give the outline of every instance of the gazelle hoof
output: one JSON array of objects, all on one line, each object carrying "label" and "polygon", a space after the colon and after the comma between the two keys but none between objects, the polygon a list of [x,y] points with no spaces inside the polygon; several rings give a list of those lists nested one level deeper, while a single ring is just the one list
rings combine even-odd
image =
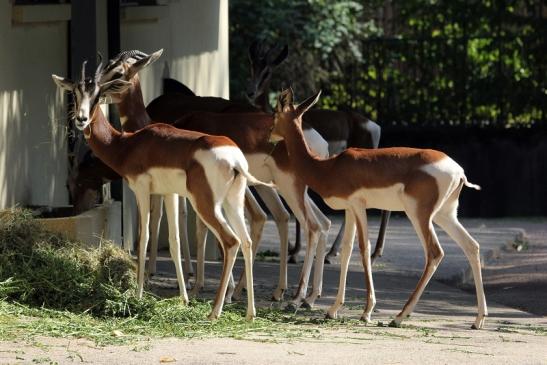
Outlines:
[{"label": "gazelle hoof", "polygon": [[208,320],[213,321],[217,320],[218,319],[218,315],[213,312],[212,312],[208,315],[207,319],[208,317]]},{"label": "gazelle hoof", "polygon": [[286,307],[284,309],[285,312],[294,313],[298,310],[298,308],[297,304],[290,302],[292,303],[288,303]]},{"label": "gazelle hoof", "polygon": [[401,326],[401,322],[397,322],[396,320],[392,320],[389,324],[388,326],[391,327],[396,328],[400,328]]},{"label": "gazelle hoof", "polygon": [[301,305],[301,308],[311,310],[313,307],[313,305],[304,300]]},{"label": "gazelle hoof", "polygon": [[337,313],[333,313],[327,312],[325,316],[325,319],[336,319],[337,317]]},{"label": "gazelle hoof", "polygon": [[278,289],[280,288],[276,289],[272,295],[272,301],[274,301],[279,302],[283,300],[285,290],[283,289]]}]

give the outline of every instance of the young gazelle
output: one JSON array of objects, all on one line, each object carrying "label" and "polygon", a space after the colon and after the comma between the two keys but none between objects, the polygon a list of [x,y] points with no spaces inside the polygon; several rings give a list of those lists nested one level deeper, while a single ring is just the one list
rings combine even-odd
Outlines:
[{"label": "young gazelle", "polygon": [[224,267],[214,306],[209,318],[217,318],[221,313],[229,275],[232,270],[238,249],[241,243],[247,272],[248,301],[247,318],[252,319],[255,315],[252,275],[252,263],[251,242],[243,219],[244,195],[247,182],[262,184],[248,173],[248,165],[241,151],[229,138],[182,130],[160,123],[143,128],[134,133],[120,133],[111,126],[104,116],[99,106],[100,101],[118,102],[133,84],[119,79],[100,84],[102,69],[100,64],[93,78],[86,78],[84,61],[80,82],[75,82],[52,74],[53,79],[59,87],[74,93],[75,126],[81,131],[93,152],[110,167],[127,181],[136,196],[140,219],[138,270],[138,297],[142,296],[144,277],[144,264],[149,234],[150,194],[159,194],[164,196],[169,226],[170,251],[175,264],[182,301],[188,301],[180,260],[180,244],[178,234],[178,194],[188,198],[200,217],[217,237],[224,251]]},{"label": "young gazelle", "polygon": [[278,99],[275,115],[275,123],[270,136],[272,141],[285,140],[292,165],[310,188],[319,193],[331,208],[345,210],[346,225],[343,241],[339,290],[335,303],[329,308],[327,316],[334,319],[344,302],[346,277],[357,226],[360,249],[367,287],[367,302],[361,319],[368,322],[376,301],[371,271],[370,244],[367,231],[366,208],[374,208],[395,211],[405,211],[419,236],[426,254],[426,266],[416,288],[400,313],[392,320],[392,325],[397,326],[412,312],[423,291],[444,255],[433,227],[433,221],[446,231],[463,250],[471,266],[475,282],[478,305],[478,314],[472,328],[482,328],[487,311],[481,276],[479,245],[458,221],[457,216],[458,197],[464,185],[479,190],[480,186],[468,183],[462,168],[444,153],[432,150],[405,148],[385,148],[374,150],[351,148],[330,159],[321,159],[310,153],[302,134],[302,115],[320,98],[318,93],[297,106],[293,106],[293,95],[290,89],[282,92]]}]

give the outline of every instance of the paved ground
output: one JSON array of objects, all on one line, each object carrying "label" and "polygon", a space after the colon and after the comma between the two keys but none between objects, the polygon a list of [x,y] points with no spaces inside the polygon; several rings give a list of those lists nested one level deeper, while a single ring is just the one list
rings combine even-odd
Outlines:
[{"label": "paved ground", "polygon": [[[451,364],[455,363],[506,364],[547,364],[547,318],[512,308],[508,305],[545,315],[547,284],[547,219],[523,220],[464,220],[464,224],[480,243],[485,261],[484,273],[490,315],[483,331],[473,331],[469,329],[476,313],[476,300],[474,294],[458,289],[458,283],[465,278],[466,262],[461,250],[443,235],[439,235],[446,257],[424,294],[407,326],[397,329],[379,326],[352,325],[347,327],[326,328],[300,339],[278,339],[274,344],[265,338],[248,341],[229,339],[187,340],[169,339],[146,341],[138,345],[97,348],[87,341],[77,340],[41,339],[48,346],[42,347],[20,344],[0,343],[0,363],[15,361],[14,351],[24,352],[25,359],[45,358],[61,363],[80,362],[80,357],[86,362],[106,364],[117,363],[126,364],[172,362],[190,364],[264,364],[336,364],[340,363],[355,364],[371,363],[390,364]],[[423,251],[405,218],[394,218],[389,228],[384,256],[373,269],[378,304],[372,320],[385,325],[402,307],[417,281],[417,277],[423,265]],[[355,250],[353,264],[349,274],[346,306],[340,315],[351,318],[360,318],[365,295],[363,274]],[[257,262],[255,266],[255,278],[258,306],[271,305],[269,298],[277,280],[278,265],[270,262]],[[324,296],[317,301],[318,309],[325,310],[333,302],[338,280],[338,265],[327,265],[325,275]],[[205,296],[212,297],[215,292],[221,264],[212,262],[207,264],[207,276]],[[515,242],[515,235],[524,233],[528,238],[528,250],[519,251],[501,249]],[[277,250],[273,224],[268,222],[263,249]],[[289,265],[290,284],[296,284],[300,265]],[[171,271],[171,263],[164,257],[160,262],[159,270]],[[376,236],[377,218],[370,221],[372,238]],[[340,219],[334,219],[334,232]],[[313,314],[303,311],[299,315],[308,316]],[[243,263],[237,262],[237,270]]]}]

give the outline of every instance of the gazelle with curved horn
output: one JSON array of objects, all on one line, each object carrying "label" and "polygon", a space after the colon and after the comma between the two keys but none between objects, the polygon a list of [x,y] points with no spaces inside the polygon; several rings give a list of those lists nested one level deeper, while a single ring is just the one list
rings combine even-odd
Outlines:
[{"label": "gazelle with curved horn", "polygon": [[[158,97],[145,111],[141,93],[136,91],[139,83],[135,83],[135,93],[129,93],[126,99],[135,113],[144,114],[154,103],[153,111],[162,118],[152,118],[169,122],[179,128],[211,134],[228,136],[241,148],[249,162],[250,172],[266,181],[273,180],[283,197],[305,228],[308,245],[298,289],[292,303],[292,307],[298,307],[304,299],[310,306],[321,293],[321,287],[323,263],[317,264],[315,268],[312,294],[306,298],[307,289],[316,246],[324,247],[331,222],[320,211],[306,194],[306,187],[301,182],[296,171],[290,170],[286,150],[283,145],[275,146],[268,142],[268,134],[264,132],[264,128],[273,124],[273,116],[263,113],[216,113],[192,112],[175,121],[177,113],[189,98],[181,97],[181,104],[175,103],[175,99],[165,96]],[[273,294],[274,300],[281,300],[287,288],[287,276],[288,212],[282,222],[278,227],[281,239],[280,270],[278,285]],[[148,56],[141,53],[140,57],[136,54],[128,59],[121,59],[108,65],[102,80],[110,80],[114,77],[127,80],[135,74],[131,69]],[[269,208],[279,216],[285,210],[277,192],[264,186],[256,186],[257,190]],[[204,274],[203,263],[203,236],[205,232],[200,227],[197,231],[198,241],[198,265],[193,295],[202,287]],[[236,298],[241,293],[246,281],[241,279],[235,293]],[[198,103],[204,99],[211,100],[220,98],[209,98],[191,97]],[[253,241],[255,251],[258,244],[258,239]],[[261,232],[252,229],[251,232]]]},{"label": "gazelle with curved horn", "polygon": [[142,297],[144,277],[144,266],[148,236],[150,194],[160,194],[164,196],[169,226],[170,251],[175,264],[180,293],[183,301],[188,301],[180,260],[180,244],[178,234],[178,194],[189,198],[198,215],[218,238],[224,252],[224,266],[213,309],[208,318],[217,318],[221,312],[228,281],[240,243],[243,251],[247,273],[248,299],[247,318],[252,319],[255,315],[252,275],[252,248],[243,217],[245,187],[247,183],[264,184],[249,175],[247,162],[238,147],[229,138],[181,130],[165,124],[158,123],[139,130],[134,133],[120,133],[109,124],[99,106],[100,101],[118,102],[134,85],[130,82],[118,79],[104,83],[97,82],[102,71],[100,64],[93,79],[85,79],[85,61],[82,67],[82,78],[78,83],[52,74],[57,86],[73,93],[75,97],[74,109],[76,118],[75,125],[81,131],[93,152],[110,167],[127,181],[136,196],[139,209],[140,223],[138,270],[138,296]]},{"label": "gazelle with curved horn", "polygon": [[[306,134],[310,129],[318,132],[328,143],[328,150],[331,156],[339,153],[348,147],[369,148],[378,148],[381,132],[380,126],[357,112],[351,111],[341,111],[318,109],[312,109],[303,116],[303,130]],[[277,45],[270,47],[263,41],[254,41],[249,48],[249,57],[251,72],[251,77],[248,82],[246,94],[249,99],[259,109],[269,112],[271,107],[268,100],[271,79],[275,69],[280,64],[289,56],[288,45],[281,47]],[[381,223],[375,249],[372,255],[372,260],[382,256],[385,239],[385,234],[390,215],[390,211],[382,211]],[[344,222],[327,256],[326,260],[338,254],[342,234],[344,227]],[[301,244],[300,237],[300,229],[297,223],[295,247],[291,252],[291,258],[299,252]]]},{"label": "gazelle with curved horn", "polygon": [[[152,119],[159,120],[171,124],[183,115],[195,110],[222,112],[224,114],[249,112],[256,111],[254,107],[216,97],[188,97],[178,94],[165,94],[152,101],[145,109],[142,99],[142,93],[131,93],[118,104],[123,123],[121,128],[129,130],[133,129],[132,120],[126,111],[133,115],[140,113],[142,117],[134,119],[147,123]],[[283,204],[276,190],[265,186],[255,186],[256,190],[270,211],[277,226],[280,238],[280,272],[278,285],[273,294],[273,300],[281,300],[287,287],[287,270],[288,224],[290,216]],[[133,73],[129,70],[136,63],[157,53],[149,55],[139,51],[134,50],[123,52],[108,63],[102,77],[103,82],[110,81],[114,78],[121,78],[128,81]],[[252,250],[257,250],[266,216],[251,194],[247,190],[246,195],[246,208],[250,215],[251,230],[251,237],[254,244]],[[82,195],[81,191],[89,186],[101,186],[103,179],[96,179],[85,184],[81,181],[86,177],[93,174],[86,172],[90,169],[102,173],[102,177],[106,177],[105,168],[101,169],[100,163],[89,164],[89,169],[82,165],[78,170],[78,174],[71,185],[75,187],[73,196]],[[155,264],[157,240],[155,236],[161,215],[161,199],[157,208],[151,211],[150,224],[152,232],[149,266],[149,273],[155,272]],[[317,237],[326,236],[330,224],[324,215],[317,219],[310,214],[305,219],[304,226]],[[327,144],[317,132],[310,130],[306,136],[309,145],[318,155],[326,157],[328,153]],[[179,212],[182,242],[186,237],[185,203],[182,199]],[[192,294],[197,294],[203,284],[203,275],[198,273],[196,277],[196,284],[192,290]],[[198,244],[198,266],[203,274],[202,255],[203,245]],[[235,293],[237,297],[246,283],[243,274]],[[204,241],[205,232],[200,226],[197,233],[199,243]],[[228,129],[230,120],[227,115],[223,122]],[[255,128],[245,128],[245,133],[255,133]],[[190,260],[184,260],[186,275],[187,273],[187,264]],[[286,185],[293,186],[292,181],[287,181]],[[227,300],[233,288],[230,285]],[[244,130],[238,130],[238,135],[242,134]],[[295,202],[301,199],[290,198]],[[159,200],[153,198],[152,203]],[[271,153],[271,147],[266,150]],[[289,188],[290,193],[295,189]],[[183,252],[186,259],[186,252]]]},{"label": "gazelle with curved horn", "polygon": [[339,290],[334,304],[329,308],[327,316],[334,319],[344,302],[346,277],[356,229],[358,236],[367,289],[367,302],[361,319],[368,323],[376,301],[371,270],[370,245],[367,231],[366,208],[373,208],[405,212],[419,236],[426,255],[425,268],[416,288],[401,311],[390,324],[398,326],[409,316],[444,255],[434,230],[433,221],[445,230],[463,250],[472,269],[478,302],[478,314],[472,328],[482,328],[487,312],[481,274],[479,245],[469,234],[457,219],[458,198],[464,185],[479,190],[479,186],[469,183],[462,168],[444,153],[433,150],[405,148],[384,148],[375,150],[351,148],[330,159],[320,159],[310,153],[302,134],[302,115],[318,100],[320,92],[298,105],[293,105],[293,92],[289,89],[280,94],[276,108],[274,127],[271,131],[271,141],[284,140],[294,169],[298,171],[308,186],[321,195],[330,208],[345,210],[346,224],[342,248]]}]

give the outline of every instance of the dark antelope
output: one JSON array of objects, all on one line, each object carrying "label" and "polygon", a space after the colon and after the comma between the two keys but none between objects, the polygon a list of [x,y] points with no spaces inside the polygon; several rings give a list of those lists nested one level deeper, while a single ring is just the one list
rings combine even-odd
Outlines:
[{"label": "dark antelope", "polygon": [[[339,111],[312,109],[303,115],[303,128],[304,132],[312,128],[318,132],[328,143],[330,155],[335,155],[348,147],[369,148],[378,148],[381,131],[380,126],[356,112],[348,111]],[[281,47],[277,46],[269,47],[263,42],[254,41],[249,50],[249,56],[251,71],[251,75],[246,92],[247,96],[256,107],[267,112],[271,109],[268,99],[271,79],[275,68],[288,57],[288,45]],[[390,215],[389,211],[383,210],[381,218],[381,223],[375,249],[372,255],[372,260],[382,256],[385,239],[385,233]],[[344,229],[343,224],[328,255],[327,259],[338,254],[342,233]],[[300,230],[297,223],[297,230],[295,246],[291,253],[291,258],[294,262],[294,257],[300,249],[301,243],[299,234]]]}]

